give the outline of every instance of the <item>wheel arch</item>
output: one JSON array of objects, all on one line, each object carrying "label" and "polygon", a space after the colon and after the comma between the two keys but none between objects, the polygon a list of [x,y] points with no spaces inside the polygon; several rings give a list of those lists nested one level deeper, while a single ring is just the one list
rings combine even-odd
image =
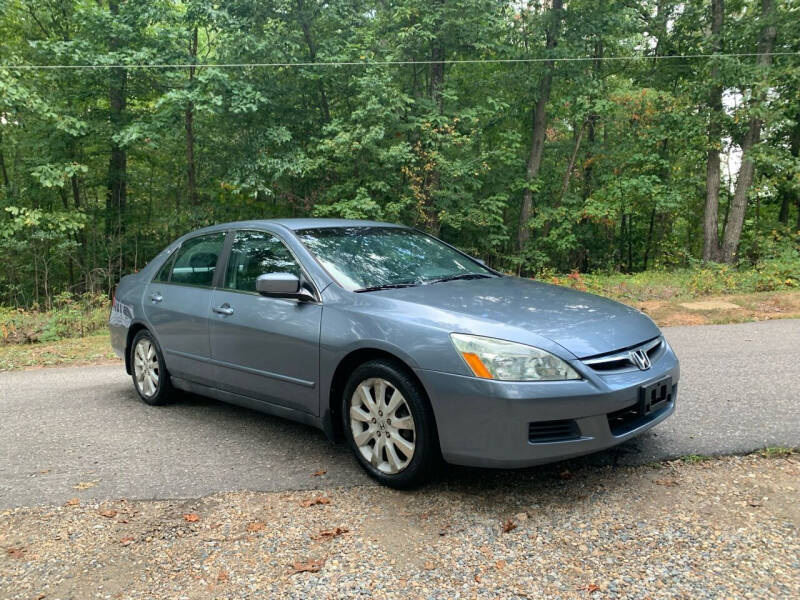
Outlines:
[{"label": "wheel arch", "polygon": [[125,365],[126,371],[130,376],[131,372],[130,355],[131,345],[137,333],[142,330],[147,330],[152,337],[154,335],[144,322],[134,322],[129,326],[126,337],[125,352],[124,354],[125,358]]},{"label": "wheel arch", "polygon": [[371,360],[382,359],[393,363],[406,372],[418,385],[430,405],[430,399],[423,383],[406,360],[387,350],[371,346],[358,348],[350,352],[341,359],[335,369],[327,391],[328,395],[324,407],[322,418],[323,429],[328,437],[334,441],[340,441],[344,439],[341,418],[340,400],[349,377],[353,371],[361,365]]}]

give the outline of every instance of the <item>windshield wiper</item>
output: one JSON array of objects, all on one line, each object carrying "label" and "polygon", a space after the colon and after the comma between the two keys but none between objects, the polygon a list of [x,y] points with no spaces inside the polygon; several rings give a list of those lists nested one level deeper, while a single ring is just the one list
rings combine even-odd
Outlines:
[{"label": "windshield wiper", "polygon": [[419,284],[414,283],[396,283],[394,284],[388,284],[372,286],[367,287],[354,290],[355,293],[369,292],[388,289],[404,288],[409,287],[413,287]]},{"label": "windshield wiper", "polygon": [[491,278],[491,276],[486,274],[476,273],[465,273],[462,274],[444,277],[431,280],[425,282],[425,284],[431,284],[459,280],[479,279],[484,278]]}]

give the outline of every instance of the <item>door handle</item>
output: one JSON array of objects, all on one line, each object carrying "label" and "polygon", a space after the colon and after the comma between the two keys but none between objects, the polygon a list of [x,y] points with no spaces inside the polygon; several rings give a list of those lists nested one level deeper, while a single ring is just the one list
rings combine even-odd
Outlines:
[{"label": "door handle", "polygon": [[159,293],[155,293],[150,295],[150,298],[153,303],[158,303],[162,302],[163,298],[163,296]]},{"label": "door handle", "polygon": [[212,311],[218,314],[225,315],[231,315],[234,313],[234,309],[227,303],[225,303],[218,307],[212,307]]}]

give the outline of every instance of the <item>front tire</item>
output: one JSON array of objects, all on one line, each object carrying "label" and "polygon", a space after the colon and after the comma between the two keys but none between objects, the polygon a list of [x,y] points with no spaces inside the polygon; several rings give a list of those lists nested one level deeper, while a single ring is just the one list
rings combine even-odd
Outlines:
[{"label": "front tire", "polygon": [[369,475],[384,485],[399,489],[413,488],[428,480],[441,460],[434,417],[427,399],[419,383],[401,366],[391,361],[381,359],[367,362],[357,368],[348,380],[342,399],[343,428],[354,455]]},{"label": "front tire", "polygon": [[142,401],[150,405],[162,405],[169,402],[173,391],[168,373],[164,365],[164,359],[159,347],[148,330],[143,329],[136,334],[130,346],[130,355],[131,373],[135,389]]}]

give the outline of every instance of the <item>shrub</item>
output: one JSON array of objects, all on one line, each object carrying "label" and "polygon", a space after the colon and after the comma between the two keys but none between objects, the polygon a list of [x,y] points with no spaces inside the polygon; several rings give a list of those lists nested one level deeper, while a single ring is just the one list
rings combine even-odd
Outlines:
[{"label": "shrub", "polygon": [[62,338],[83,337],[104,327],[107,323],[109,308],[108,300],[104,295],[87,293],[78,296],[64,291],[53,299],[53,308],[50,312],[34,309],[28,310],[16,308],[0,307],[0,343],[4,344],[54,341]]}]

